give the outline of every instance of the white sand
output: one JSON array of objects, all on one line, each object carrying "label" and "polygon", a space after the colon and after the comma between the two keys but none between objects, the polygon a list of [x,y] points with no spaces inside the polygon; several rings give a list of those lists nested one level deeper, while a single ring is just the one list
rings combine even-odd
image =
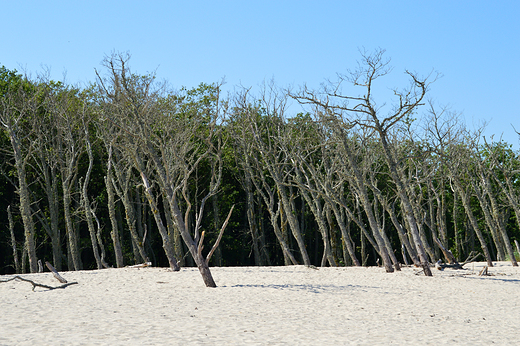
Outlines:
[{"label": "white sand", "polygon": [[[236,267],[211,269],[218,288],[205,288],[197,269],[187,268],[175,273],[163,268],[130,268],[60,273],[68,280],[80,282],[61,290],[32,289],[31,283],[15,281],[0,284],[0,345],[242,345],[247,344],[270,345],[389,345],[459,344],[463,345],[516,344],[520,343],[520,269],[512,267],[510,263],[500,262],[489,270],[490,276],[477,276],[484,263],[467,264],[465,270],[434,271],[434,278],[414,274],[419,269],[405,267],[402,272],[388,274],[381,268],[321,268],[317,270],[301,266],[283,267]],[[50,273],[22,275],[36,282],[54,286],[61,285]],[[1,276],[1,281],[13,276]]]}]

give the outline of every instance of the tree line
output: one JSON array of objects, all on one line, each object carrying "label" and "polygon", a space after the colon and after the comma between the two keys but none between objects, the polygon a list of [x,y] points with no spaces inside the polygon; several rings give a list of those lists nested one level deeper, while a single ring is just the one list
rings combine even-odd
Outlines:
[{"label": "tree line", "polygon": [[[130,71],[128,54],[107,55],[95,81],[83,89],[44,78],[31,79],[5,67],[0,68],[1,177],[0,200],[0,273],[38,272],[38,260],[49,261],[59,270],[98,269],[147,262],[177,270],[182,266],[198,266],[206,286],[215,286],[209,265],[285,265],[298,264],[322,266],[382,265],[388,273],[400,269],[401,264],[421,266],[426,275],[431,275],[430,265],[440,259],[450,263],[479,255],[491,267],[494,260],[508,260],[517,265],[520,216],[519,156],[509,143],[486,141],[480,130],[467,129],[456,113],[427,101],[428,90],[435,78],[405,71],[410,85],[392,91],[391,100],[379,100],[377,89],[391,70],[382,50],[362,54],[358,68],[314,90],[304,85],[296,89],[283,89],[267,82],[257,95],[244,87],[223,96],[222,84],[201,84],[197,88],[174,90],[151,74],[140,75]],[[290,114],[289,101],[301,103],[306,112]]]}]

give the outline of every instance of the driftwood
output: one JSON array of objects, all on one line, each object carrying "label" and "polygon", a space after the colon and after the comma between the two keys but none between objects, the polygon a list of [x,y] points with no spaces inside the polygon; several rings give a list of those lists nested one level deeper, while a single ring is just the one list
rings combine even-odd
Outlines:
[{"label": "driftwood", "polygon": [[18,280],[28,282],[32,284],[33,286],[32,290],[34,291],[36,287],[40,287],[48,289],[48,290],[61,289],[65,288],[71,285],[78,284],[78,282],[72,282],[64,284],[60,286],[54,287],[42,284],[37,283],[31,280],[22,277],[18,275],[6,280],[0,281],[0,283],[12,281],[14,280]]},{"label": "driftwood", "polygon": [[481,276],[486,276],[490,275],[488,273],[488,266],[484,266],[482,270],[480,271],[478,275]]},{"label": "driftwood", "polygon": [[[482,255],[473,251],[469,255],[467,259],[461,264],[458,262],[453,258],[454,262],[455,263],[449,264],[440,263],[442,262],[440,260],[436,263],[434,265],[437,269],[442,270],[446,268],[457,269],[465,269],[462,267],[467,264],[472,262],[480,256]],[[443,245],[437,244],[438,245],[442,246]],[[451,250],[449,253],[451,254]]]},{"label": "driftwood", "polygon": [[144,263],[135,265],[127,266],[127,268],[142,268],[152,266],[152,262],[146,262]]},{"label": "driftwood", "polygon": [[45,262],[48,269],[52,272],[54,277],[60,282],[63,283],[67,283],[67,280],[60,276],[56,269],[47,261]]},{"label": "driftwood", "polygon": [[438,238],[434,237],[433,238],[433,239],[437,246],[440,248],[449,264],[454,265],[456,265],[460,264],[458,262],[453,255],[451,251],[445,248],[439,240]]},{"label": "driftwood", "polygon": [[463,266],[468,263],[470,263],[477,259],[478,257],[482,255],[481,253],[477,253],[474,251],[472,251],[469,255],[467,259],[460,265]]}]

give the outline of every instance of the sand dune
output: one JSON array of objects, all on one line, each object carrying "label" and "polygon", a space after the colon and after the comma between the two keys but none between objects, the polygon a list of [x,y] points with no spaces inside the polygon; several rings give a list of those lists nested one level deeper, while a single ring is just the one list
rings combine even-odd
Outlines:
[{"label": "sand dune", "polygon": [[[175,273],[163,268],[129,268],[61,273],[64,278],[79,284],[56,290],[37,288],[33,292],[31,283],[16,281],[0,283],[0,345],[242,345],[247,344],[270,345],[395,345],[459,344],[463,345],[492,344],[517,344],[520,339],[520,269],[512,267],[510,263],[498,262],[489,272],[490,276],[477,276],[484,263],[466,264],[466,270],[434,271],[434,278],[417,275],[418,269],[405,267],[402,272],[388,274],[381,268],[321,268],[317,270],[302,266],[280,267],[243,267],[211,268],[219,288],[205,288],[197,269],[185,268]],[[36,282],[53,286],[61,285],[50,273],[22,275]],[[1,276],[1,281],[13,276]]]}]

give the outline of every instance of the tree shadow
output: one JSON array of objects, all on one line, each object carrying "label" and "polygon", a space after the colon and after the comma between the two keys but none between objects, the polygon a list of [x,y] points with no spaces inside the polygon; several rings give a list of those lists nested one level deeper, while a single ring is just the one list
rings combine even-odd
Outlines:
[{"label": "tree shadow", "polygon": [[283,290],[305,292],[318,294],[325,293],[343,293],[347,291],[356,290],[368,291],[368,289],[377,289],[380,287],[375,287],[355,285],[324,285],[302,284],[266,284],[268,285],[260,284],[246,284],[242,285],[238,284],[239,285],[225,286],[220,287],[243,288],[259,288],[268,289]]}]

